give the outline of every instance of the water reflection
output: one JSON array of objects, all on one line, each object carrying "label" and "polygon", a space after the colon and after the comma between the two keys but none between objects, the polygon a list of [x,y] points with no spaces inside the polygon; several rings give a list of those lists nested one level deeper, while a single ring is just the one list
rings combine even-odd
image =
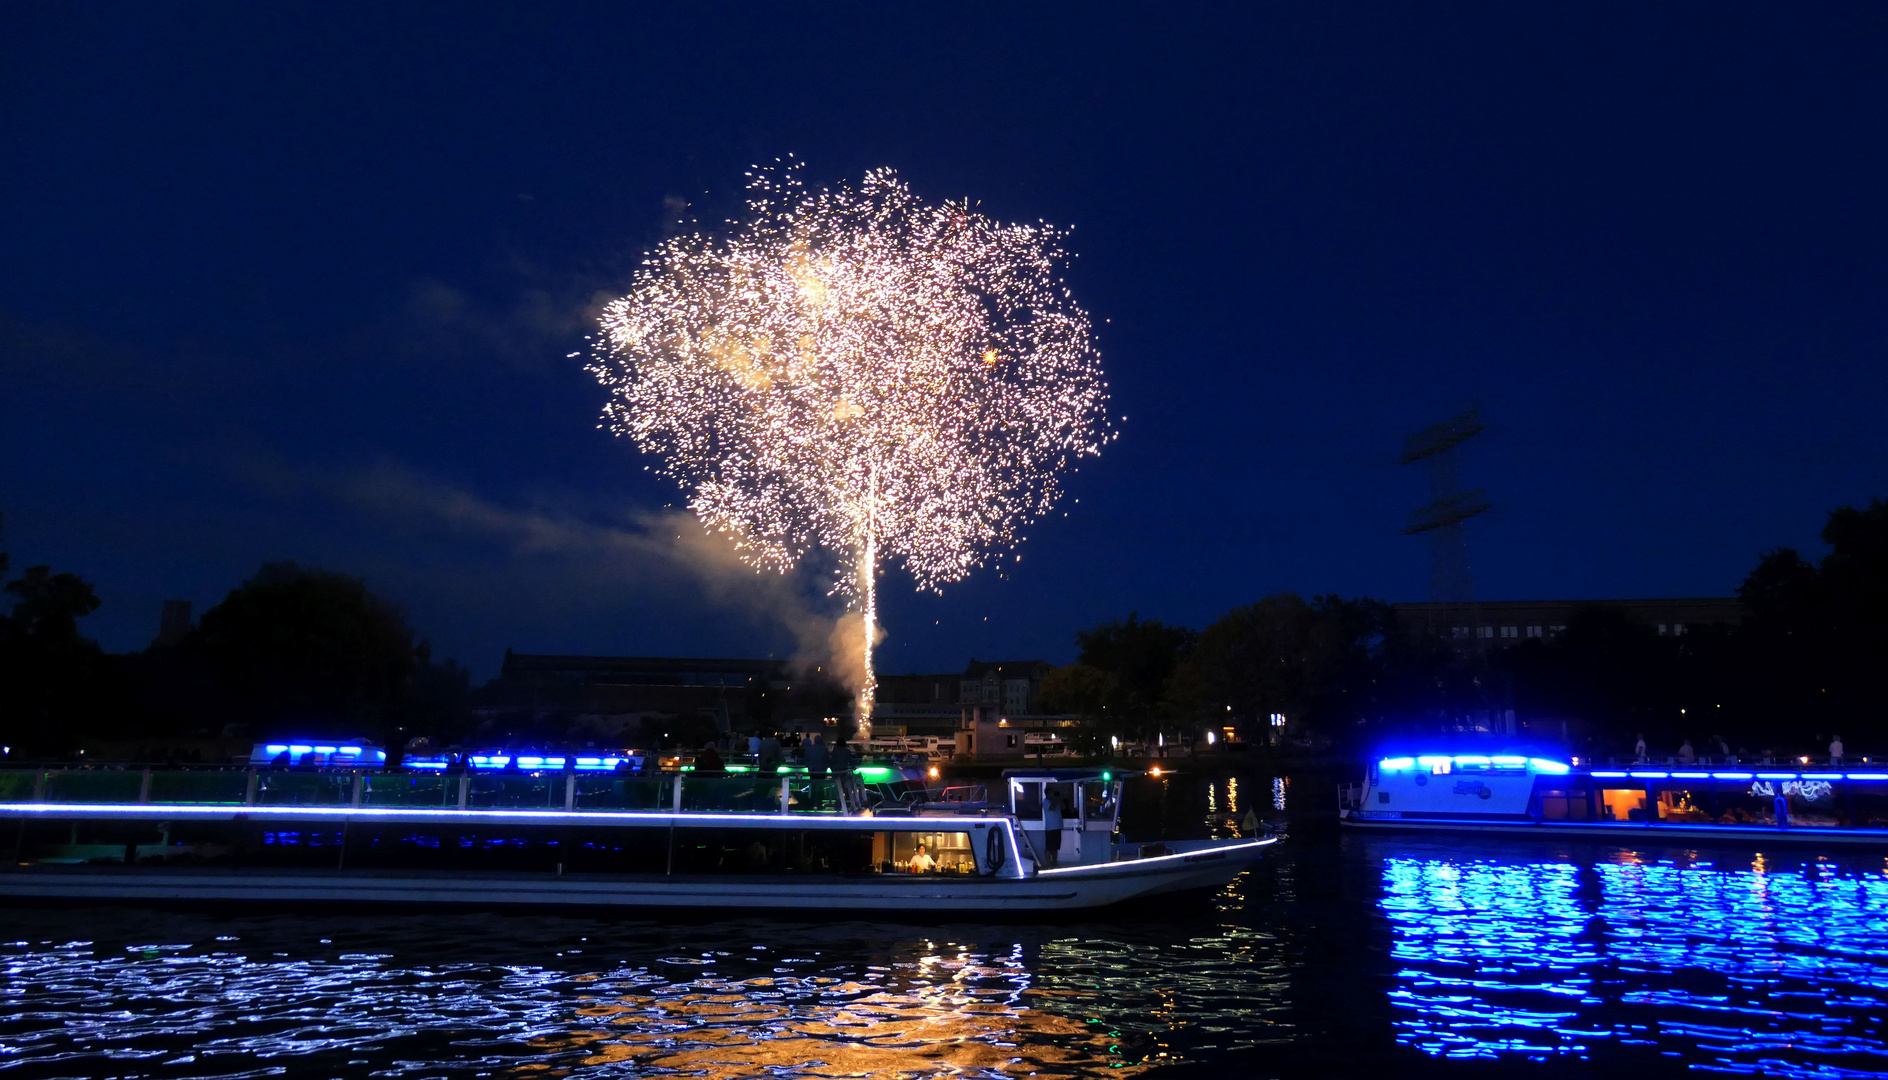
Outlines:
[{"label": "water reflection", "polygon": [[[632,926],[553,918],[458,917],[435,920],[355,917],[218,920],[183,915],[162,917],[163,937],[132,940],[17,940],[5,945],[0,1053],[18,1075],[247,1076],[280,1069],[296,1075],[686,1075],[703,1077],[1095,1075],[1126,1074],[1274,1036],[1286,1010],[1287,969],[1274,936],[1221,923],[1210,905],[1180,933],[1132,925],[998,930],[964,927],[953,937],[913,937],[911,929],[872,924]],[[108,924],[116,912],[23,913],[24,929]]]},{"label": "water reflection", "polygon": [[1662,858],[1602,850],[1589,857],[1526,859],[1391,855],[1382,859],[1381,907],[1393,927],[1392,956],[1399,966],[1391,996],[1397,1040],[1435,1056],[1579,1059],[1626,1054],[1679,1059],[1695,1069],[1796,1077],[1878,1075],[1888,1067],[1888,874],[1878,862],[1799,861],[1782,866],[1762,857],[1708,861],[1684,853]]}]

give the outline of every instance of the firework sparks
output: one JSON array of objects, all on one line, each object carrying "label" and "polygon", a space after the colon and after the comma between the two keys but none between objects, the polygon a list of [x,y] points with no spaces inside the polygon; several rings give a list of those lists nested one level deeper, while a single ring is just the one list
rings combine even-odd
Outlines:
[{"label": "firework sparks", "polygon": [[830,557],[833,590],[857,610],[863,637],[857,709],[862,728],[868,728],[876,687],[870,654],[879,634],[876,579],[884,562],[902,565],[920,590],[938,590],[1022,541],[1021,530],[1055,504],[1063,470],[1114,438],[1105,414],[1107,395],[1089,320],[1060,279],[1066,233],[1051,226],[1000,224],[963,202],[926,205],[888,169],[869,172],[858,187],[807,190],[788,167],[750,172],[748,214],[722,236],[678,235],[649,255],[629,295],[607,306],[590,369],[612,392],[604,417],[612,429],[661,461],[660,470],[691,491],[689,506],[706,526],[729,534],[751,566],[783,572],[819,553]]}]

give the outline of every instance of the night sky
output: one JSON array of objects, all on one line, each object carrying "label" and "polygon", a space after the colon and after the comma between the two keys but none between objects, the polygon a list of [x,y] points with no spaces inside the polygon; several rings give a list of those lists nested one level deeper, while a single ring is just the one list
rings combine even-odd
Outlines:
[{"label": "night sky", "polygon": [[1462,478],[1497,504],[1469,530],[1480,596],[1495,599],[1729,595],[1763,550],[1787,543],[1814,554],[1826,510],[1888,491],[1888,7],[1880,4],[1096,5],[778,5],[700,15],[708,5],[29,3],[0,8],[0,502],[15,567],[45,562],[95,581],[105,605],[82,625],[110,650],[142,648],[167,597],[211,605],[268,559],[361,574],[445,654],[489,677],[505,650],[739,656],[793,651],[781,590],[698,573],[665,546],[661,511],[681,493],[649,476],[633,447],[596,427],[605,395],[575,360],[599,297],[618,294],[680,206],[708,223],[737,211],[745,168],[793,152],[818,184],[892,165],[927,199],[973,197],[993,216],[1074,226],[1072,288],[1098,320],[1122,438],[1072,480],[1069,513],[1030,530],[1022,561],[930,597],[889,576],[881,671],[958,670],[971,657],[1072,659],[1074,630],[1130,611],[1194,625],[1278,589],[1425,599],[1429,547],[1400,528],[1428,493],[1422,473],[1396,464],[1404,435],[1479,401],[1490,428],[1461,457]]}]

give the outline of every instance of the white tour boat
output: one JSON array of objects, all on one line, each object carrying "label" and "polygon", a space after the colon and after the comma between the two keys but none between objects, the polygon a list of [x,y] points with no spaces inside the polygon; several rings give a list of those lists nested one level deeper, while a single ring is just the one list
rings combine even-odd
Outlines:
[{"label": "white tour boat", "polygon": [[768,775],[736,764],[722,774],[640,771],[637,757],[492,753],[406,762],[390,770],[374,748],[309,744],[263,746],[247,768],[50,768],[0,770],[0,849],[12,853],[0,875],[0,901],[431,905],[707,909],[747,912],[968,913],[1033,912],[1097,908],[1151,896],[1224,885],[1263,854],[1277,837],[1124,845],[1117,836],[1123,782],[1107,770],[1017,770],[1004,774],[1002,798],[986,800],[980,786],[928,790],[918,771],[867,765],[840,781],[786,766]]}]

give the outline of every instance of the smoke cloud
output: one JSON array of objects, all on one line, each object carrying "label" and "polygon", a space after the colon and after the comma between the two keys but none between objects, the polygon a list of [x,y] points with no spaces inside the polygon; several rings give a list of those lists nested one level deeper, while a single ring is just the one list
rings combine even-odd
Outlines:
[{"label": "smoke cloud", "polygon": [[629,515],[613,522],[563,509],[510,508],[396,465],[382,465],[341,480],[334,491],[343,501],[380,516],[493,540],[519,555],[552,555],[582,562],[601,582],[630,592],[647,586],[672,587],[679,579],[693,585],[705,602],[787,630],[795,642],[794,664],[810,668],[817,665],[836,673],[850,689],[862,687],[861,619],[833,610],[837,602],[815,600],[802,575],[758,571],[741,561],[731,539],[707,529],[690,513],[674,509]]}]

